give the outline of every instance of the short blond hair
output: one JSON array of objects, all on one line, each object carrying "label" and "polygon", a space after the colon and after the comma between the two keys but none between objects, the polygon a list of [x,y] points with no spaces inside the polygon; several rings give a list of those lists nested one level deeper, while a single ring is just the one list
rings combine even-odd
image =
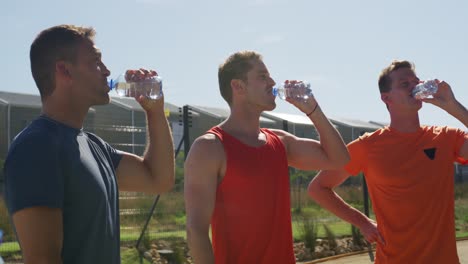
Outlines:
[{"label": "short blond hair", "polygon": [[254,51],[241,51],[233,54],[228,57],[225,62],[220,65],[218,69],[218,77],[220,93],[227,103],[230,105],[232,101],[232,96],[231,81],[234,79],[240,79],[246,81],[247,79],[247,74],[253,67],[252,62],[258,61],[262,61],[262,56],[258,53]]},{"label": "short blond hair", "polygon": [[408,68],[412,70],[413,71],[415,71],[415,67],[413,63],[409,61],[404,60],[398,61],[400,60],[394,60],[392,63],[381,71],[378,82],[380,93],[385,93],[390,91],[391,89],[391,81],[390,74],[395,71],[402,68]]}]

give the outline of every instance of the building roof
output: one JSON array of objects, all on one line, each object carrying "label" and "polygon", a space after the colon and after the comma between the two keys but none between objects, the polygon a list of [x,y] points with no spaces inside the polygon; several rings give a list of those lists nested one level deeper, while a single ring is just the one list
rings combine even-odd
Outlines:
[{"label": "building roof", "polygon": [[[15,93],[10,92],[0,91],[0,103],[9,104],[9,105],[36,108],[41,108],[42,105],[41,100],[39,95]],[[298,124],[313,125],[309,118],[304,115],[281,113],[267,111],[269,112],[263,112],[260,118],[260,122],[271,123],[275,123],[279,120],[285,120],[291,123]],[[360,120],[344,118],[329,118],[332,123],[344,126],[376,130],[388,124],[384,122],[369,121],[369,122]],[[194,114],[201,113],[220,119],[224,119],[228,117],[230,113],[230,109],[202,106],[189,105],[194,110]],[[131,110],[144,111],[137,101],[132,98],[112,97],[112,103]],[[179,107],[170,103],[165,102],[165,108],[169,110],[172,113],[179,113]],[[92,107],[89,111],[93,112],[95,111]]]},{"label": "building roof", "polygon": [[[41,99],[39,95],[30,94],[14,93],[10,92],[0,91],[0,103],[8,104],[14,106],[28,107],[35,108],[41,108],[42,104]],[[111,103],[121,106],[130,110],[143,111],[142,107],[141,107],[137,101],[132,98],[126,98],[112,97]],[[170,112],[175,113],[179,113],[179,107],[170,103],[165,102],[165,108],[170,110]],[[91,107],[90,112],[94,112],[96,110]]]},{"label": "building roof", "polygon": [[[227,118],[230,114],[230,110],[229,109],[217,108],[213,107],[201,106],[190,105],[191,108],[198,112],[209,115],[213,117],[223,119]],[[260,122],[265,123],[276,123],[275,121],[270,118],[262,116],[260,116]]]},{"label": "building roof", "polygon": [[313,125],[312,121],[305,115],[289,114],[285,113],[281,113],[268,111],[261,114],[268,118],[278,120],[285,120],[289,122],[290,123],[296,124]]},{"label": "building roof", "polygon": [[28,107],[33,108],[41,108],[42,104],[41,99],[39,95],[26,94],[18,93],[14,93],[10,92],[0,91],[0,102],[11,105],[16,106]]},{"label": "building roof", "polygon": [[190,105],[189,107],[198,112],[202,113],[218,118],[226,118],[229,116],[230,112],[230,110],[221,108],[210,107],[204,106]]},{"label": "building roof", "polygon": [[389,126],[389,123],[387,122],[378,121],[374,121],[370,120],[369,123],[377,125],[382,127],[387,126]]},{"label": "building roof", "polygon": [[[115,104],[128,109],[129,110],[140,111],[144,111],[140,104],[133,98],[125,97],[111,97],[111,103]],[[173,104],[165,102],[164,104],[164,108],[169,110],[172,113],[178,113],[179,111],[179,107]]]},{"label": "building roof", "polygon": [[338,124],[344,126],[352,127],[357,128],[371,129],[374,130],[379,129],[383,126],[382,125],[365,121],[353,119],[343,118],[329,118],[332,123]]}]

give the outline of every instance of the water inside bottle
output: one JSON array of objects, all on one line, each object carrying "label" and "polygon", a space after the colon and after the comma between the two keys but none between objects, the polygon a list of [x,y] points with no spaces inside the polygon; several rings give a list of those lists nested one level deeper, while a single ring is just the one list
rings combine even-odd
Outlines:
[{"label": "water inside bottle", "polygon": [[438,85],[436,81],[434,80],[429,80],[415,86],[415,87],[412,92],[412,95],[415,99],[420,100],[426,98],[432,97],[437,91],[438,89]]},{"label": "water inside bottle", "polygon": [[162,82],[159,77],[148,80],[146,80],[139,82],[126,82],[117,80],[117,81],[110,80],[109,86],[112,91],[112,89],[121,97],[132,97],[137,98],[142,95],[150,99],[154,100],[159,98],[163,96],[162,87]]},{"label": "water inside bottle", "polygon": [[131,90],[131,84],[129,83],[117,83],[114,88],[117,94],[122,97],[128,97],[130,93],[129,91]]},{"label": "water inside bottle", "polygon": [[285,100],[287,97],[292,98],[297,100],[298,99],[306,100],[310,97],[312,96],[312,91],[310,87],[310,83],[306,82],[297,82],[299,83],[292,84],[288,84],[284,83],[277,87],[273,87],[273,94],[281,99]]}]

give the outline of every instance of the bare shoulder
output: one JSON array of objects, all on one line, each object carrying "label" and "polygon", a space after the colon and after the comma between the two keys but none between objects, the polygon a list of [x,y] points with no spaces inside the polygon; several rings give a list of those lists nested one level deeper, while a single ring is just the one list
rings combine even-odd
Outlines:
[{"label": "bare shoulder", "polygon": [[294,136],[290,133],[280,129],[267,129],[270,131],[276,134],[278,137],[283,138],[293,137]]},{"label": "bare shoulder", "polygon": [[200,161],[201,160],[209,160],[213,162],[221,160],[225,157],[223,144],[221,142],[215,135],[210,133],[205,133],[207,134],[202,135],[195,140],[191,146],[187,159]]},{"label": "bare shoulder", "polygon": [[283,130],[277,129],[268,129],[275,134],[276,134],[286,147],[287,148],[289,144],[289,142],[293,142],[298,138],[294,135],[290,133]]},{"label": "bare shoulder", "polygon": [[188,189],[195,183],[197,185],[201,183],[206,183],[206,187],[209,186],[216,188],[217,179],[223,175],[226,160],[223,145],[219,139],[214,134],[206,134],[197,138],[193,143],[190,150],[184,165],[185,182]]},{"label": "bare shoulder", "polygon": [[215,151],[213,152],[223,151],[223,146],[221,142],[216,135],[209,133],[205,133],[207,134],[202,135],[195,140],[192,145],[191,148],[192,149],[200,151],[208,151],[210,152]]}]

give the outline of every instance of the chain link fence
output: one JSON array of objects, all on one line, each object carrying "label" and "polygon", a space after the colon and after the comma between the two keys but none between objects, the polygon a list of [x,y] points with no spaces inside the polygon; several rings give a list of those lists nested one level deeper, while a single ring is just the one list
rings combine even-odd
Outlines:
[{"label": "chain link fence", "polygon": [[[176,184],[172,191],[160,196],[150,196],[139,193],[125,192],[120,193],[120,207],[121,241],[123,246],[134,247],[139,243],[146,244],[150,241],[158,240],[163,241],[181,240],[185,241],[186,235],[185,227],[186,219],[183,194],[183,168],[184,156],[188,151],[191,142],[201,133],[223,120],[225,113],[207,118],[201,118],[203,111],[194,112],[189,106],[171,112],[168,116],[174,136],[174,144],[176,148]],[[136,109],[125,111],[114,105],[95,109],[89,115],[85,124],[85,129],[97,134],[116,148],[140,155],[144,153],[146,138],[146,126],[144,113]],[[342,221],[320,207],[308,197],[307,186],[312,178],[316,175],[316,171],[302,171],[290,169],[291,195],[291,211],[294,237],[297,242],[303,238],[301,227],[307,219],[314,219],[318,224],[318,236],[327,236],[325,225],[330,226],[336,236],[352,236],[353,232],[350,225]],[[23,109],[12,113],[5,105],[0,106],[0,228],[3,232],[2,244],[0,246],[0,256],[20,261],[21,254],[2,195],[3,189],[3,163],[6,156],[7,144],[12,139],[5,136],[10,133],[12,137],[28,124],[34,115],[38,115],[37,108],[30,113]],[[468,170],[462,166],[456,166],[455,206],[457,235],[468,237]],[[362,176],[349,178],[337,191],[347,202],[364,212],[372,206],[366,205],[365,192]],[[265,126],[288,130],[288,122],[273,123],[264,119]],[[14,126],[9,125],[1,118],[7,115],[16,115]],[[294,127],[294,133],[301,133],[309,128]],[[372,209],[367,212],[373,217]],[[351,136],[357,133],[350,131]]]}]

